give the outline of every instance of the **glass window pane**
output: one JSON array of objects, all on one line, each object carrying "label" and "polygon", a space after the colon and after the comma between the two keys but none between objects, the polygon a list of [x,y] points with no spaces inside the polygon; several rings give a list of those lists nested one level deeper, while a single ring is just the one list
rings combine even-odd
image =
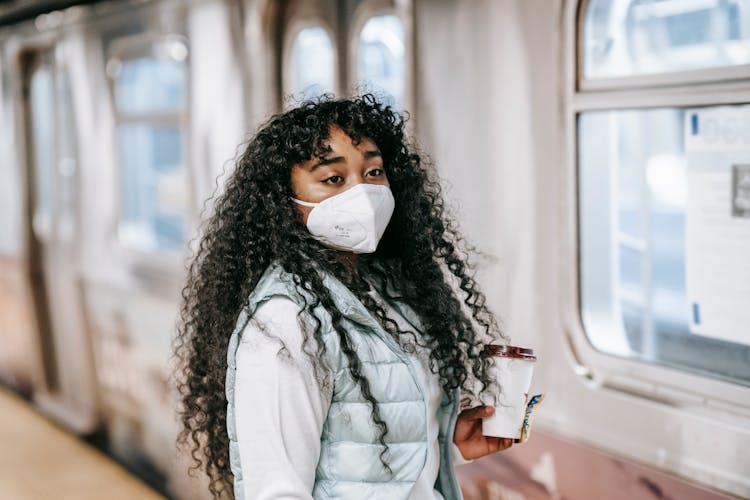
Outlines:
[{"label": "glass window pane", "polygon": [[181,40],[164,40],[149,47],[154,55],[123,60],[111,59],[107,71],[114,79],[115,104],[118,114],[118,164],[120,172],[120,215],[118,235],[123,245],[144,251],[179,251],[184,244],[185,238],[188,189],[183,154],[184,148],[180,117],[186,107],[187,91],[187,47]]},{"label": "glass window pane", "polygon": [[403,108],[405,85],[405,64],[404,60],[405,54],[404,31],[400,18],[395,15],[384,15],[371,18],[364,25],[360,35],[358,58],[358,74],[359,80],[367,89],[387,94],[388,103]]},{"label": "glass window pane", "polygon": [[[22,220],[21,181],[18,165],[13,161],[0,161],[0,224],[0,232],[3,236],[0,240],[0,255],[6,255],[11,256],[22,255],[23,241],[20,221]],[[13,101],[9,95],[9,81],[10,72],[5,69],[4,61],[0,61],[0,123],[7,124],[13,123]],[[12,159],[16,148],[12,144],[8,133],[0,133],[0,158]]]},{"label": "glass window pane", "polygon": [[34,163],[37,201],[35,218],[40,216],[46,220],[51,217],[54,200],[55,155],[54,120],[55,113],[54,100],[54,82],[51,67],[44,65],[35,70],[31,78],[30,87],[30,102],[33,162]]},{"label": "glass window pane", "polygon": [[75,176],[78,158],[76,116],[73,106],[73,98],[72,87],[68,71],[63,69],[58,72],[57,79],[57,121],[56,125],[58,138],[57,147],[58,166],[57,207],[58,218],[63,214],[67,215],[58,223],[63,224],[72,224],[72,215],[75,211],[77,197]]},{"label": "glass window pane", "polygon": [[132,114],[166,112],[180,112],[186,97],[186,83],[185,66],[182,61],[169,58],[153,58],[149,57],[123,61],[116,76],[115,85],[115,101],[119,114]]},{"label": "glass window pane", "polygon": [[583,27],[583,77],[588,78],[617,77],[671,72],[704,68],[750,64],[750,0],[589,0]]},{"label": "glass window pane", "polygon": [[148,251],[161,250],[178,250],[184,245],[185,215],[187,208],[187,189],[182,151],[182,136],[178,126],[156,126],[144,124],[126,124],[119,127],[119,157],[121,190],[119,238],[126,246]]},{"label": "glass window pane", "polygon": [[[750,341],[746,324],[734,324],[736,340],[722,339],[711,333],[697,334],[691,322],[694,316],[687,279],[696,245],[689,237],[688,224],[703,196],[692,187],[694,154],[686,148],[685,110],[674,108],[659,109],[585,112],[578,118],[579,167],[580,260],[582,316],[587,335],[593,346],[604,352],[671,366],[743,384],[750,385]],[[750,218],[728,222],[750,249]],[[731,296],[732,303],[750,304],[750,286],[739,287]],[[730,199],[731,174],[728,162],[718,187]],[[746,120],[746,151],[750,151],[750,121]],[[702,163],[722,169],[713,156]],[[744,263],[744,276],[750,275],[750,260]],[[725,220],[729,221],[730,204],[727,200]],[[713,145],[714,150],[722,151],[721,146]],[[738,340],[744,334],[747,341]]]},{"label": "glass window pane", "polygon": [[327,92],[334,92],[334,55],[333,46],[326,30],[321,27],[304,28],[296,35],[292,46],[290,72],[290,82],[291,88],[287,90],[300,99],[312,98]]}]

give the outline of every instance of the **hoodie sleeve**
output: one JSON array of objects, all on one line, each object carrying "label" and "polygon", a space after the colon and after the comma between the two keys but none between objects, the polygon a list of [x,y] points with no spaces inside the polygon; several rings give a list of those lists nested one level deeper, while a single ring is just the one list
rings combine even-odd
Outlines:
[{"label": "hoodie sleeve", "polygon": [[323,426],[330,404],[330,397],[317,381],[312,363],[305,351],[314,353],[317,347],[313,338],[303,351],[303,333],[297,318],[299,307],[287,297],[273,297],[261,305],[243,331],[237,352],[235,392],[235,414],[240,461],[243,477],[245,500],[296,499],[311,499],[321,445],[320,440]]}]

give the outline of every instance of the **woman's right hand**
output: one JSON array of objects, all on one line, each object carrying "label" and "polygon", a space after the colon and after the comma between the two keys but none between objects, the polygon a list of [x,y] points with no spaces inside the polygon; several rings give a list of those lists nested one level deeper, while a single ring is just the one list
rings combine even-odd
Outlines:
[{"label": "woman's right hand", "polygon": [[463,457],[468,460],[482,457],[511,447],[514,442],[512,438],[504,438],[489,436],[484,436],[482,432],[482,419],[492,416],[495,410],[493,406],[478,406],[462,411],[458,416],[455,429],[453,441],[460,450]]}]

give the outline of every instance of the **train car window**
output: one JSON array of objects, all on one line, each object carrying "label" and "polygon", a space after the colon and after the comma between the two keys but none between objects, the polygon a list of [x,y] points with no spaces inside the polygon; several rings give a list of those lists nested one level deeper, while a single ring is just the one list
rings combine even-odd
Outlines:
[{"label": "train car window", "polygon": [[[588,343],[597,351],[623,359],[610,358],[613,372],[628,367],[626,359],[676,369],[720,382],[750,386],[750,313],[745,305],[750,301],[750,226],[750,168],[746,166],[750,150],[750,108],[741,97],[732,103],[720,86],[750,76],[750,0],[618,1],[584,1],[579,20],[578,61],[582,66],[572,108],[575,113],[578,173],[579,275],[581,319]],[[686,84],[712,83],[699,94]],[[692,70],[687,80],[667,74]]]},{"label": "train car window", "polygon": [[373,16],[363,25],[359,37],[357,60],[358,81],[370,90],[385,93],[389,102],[397,107],[403,107],[405,88],[405,48],[404,29],[400,18],[393,14]]},{"label": "train car window", "polygon": [[187,47],[181,40],[168,40],[155,43],[145,54],[114,57],[108,62],[108,73],[112,79],[117,120],[118,162],[120,173],[120,217],[117,236],[124,246],[144,251],[179,251],[185,242],[186,219],[188,192],[184,152],[184,116],[186,112],[187,82]]},{"label": "train car window", "polygon": [[[731,214],[729,205],[708,216],[728,238],[739,238],[734,251],[731,244],[721,251],[726,254],[724,262],[709,265],[716,278],[702,276],[708,269],[701,255],[713,255],[717,250],[704,248],[700,236],[689,225],[705,224],[703,210],[716,210],[716,206],[698,207],[700,196],[730,197],[732,155],[724,150],[707,160],[717,170],[707,182],[719,184],[709,192],[687,189],[705,167],[689,168],[690,151],[686,142],[685,124],[699,115],[682,108],[591,111],[580,114],[578,122],[581,303],[585,330],[591,343],[600,351],[675,367],[739,383],[750,384],[750,338],[736,301],[750,296],[750,286],[740,277],[749,275],[750,229],[744,228],[750,219]],[[748,167],[742,182],[735,180],[741,213],[750,215],[750,171]],[[715,301],[700,295],[709,286],[726,302],[728,325],[721,324]],[[703,108],[699,113],[745,113],[750,127],[750,108],[743,106],[726,109],[718,107]],[[736,281],[732,284],[711,283],[711,279]],[[704,320],[699,319],[701,308],[706,311]],[[708,319],[712,321],[711,326],[701,327]]]},{"label": "train car window", "polygon": [[317,26],[303,28],[298,31],[294,37],[292,44],[290,57],[289,76],[286,92],[291,93],[296,97],[302,99],[312,98],[324,93],[335,91],[334,51],[330,36],[324,28]]},{"label": "train car window", "polygon": [[118,135],[120,163],[122,167],[121,178],[121,217],[119,236],[123,243],[145,250],[153,251],[159,249],[174,250],[179,249],[184,241],[184,228],[185,192],[181,132],[178,126],[165,126],[146,124],[127,124],[119,127]]},{"label": "train car window", "polygon": [[53,208],[54,204],[55,154],[56,148],[54,130],[55,121],[49,117],[55,117],[55,86],[52,66],[48,64],[41,64],[34,69],[30,79],[29,101],[31,124],[31,141],[36,189],[35,195],[36,199],[33,223],[38,236],[44,237],[50,229]]},{"label": "train car window", "polygon": [[117,78],[115,90],[116,105],[120,113],[127,114],[171,112],[181,112],[185,98],[185,69],[182,60],[146,58],[141,58],[123,62]]},{"label": "train car window", "polygon": [[[21,182],[16,162],[10,160],[16,157],[9,133],[1,133],[0,138],[0,157],[6,160],[0,162],[0,232],[3,236],[0,240],[0,254],[10,256],[19,255],[22,250],[22,234],[20,225],[21,217]],[[12,102],[9,85],[10,72],[6,70],[5,61],[0,60],[0,123],[9,124],[13,123]],[[9,131],[8,127],[4,131]]]},{"label": "train car window", "polygon": [[73,224],[70,218],[76,212],[77,196],[76,180],[75,179],[78,162],[77,125],[77,119],[73,105],[72,83],[67,68],[61,68],[57,76],[57,115],[58,147],[58,169],[59,182],[56,207],[58,222],[62,227],[58,227],[58,231],[65,233],[64,237],[72,237],[67,232]]},{"label": "train car window", "polygon": [[657,1],[631,0],[589,0],[583,25],[583,76],[587,79],[621,77],[750,64],[750,0],[663,0]]}]

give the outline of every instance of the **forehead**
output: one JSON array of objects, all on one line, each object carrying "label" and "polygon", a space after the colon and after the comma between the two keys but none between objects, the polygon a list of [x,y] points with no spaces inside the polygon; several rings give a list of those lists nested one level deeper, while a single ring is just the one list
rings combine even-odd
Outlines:
[{"label": "forehead", "polygon": [[333,151],[340,151],[344,149],[353,147],[362,151],[365,150],[377,149],[376,143],[370,138],[362,135],[355,144],[354,140],[346,132],[339,127],[335,126],[331,126],[328,138],[322,141],[323,150],[323,154],[327,153],[329,149]]},{"label": "forehead", "polygon": [[310,171],[322,163],[327,164],[346,162],[346,158],[350,156],[356,158],[359,154],[363,157],[380,156],[380,150],[375,141],[366,136],[360,136],[357,142],[344,130],[337,125],[334,124],[329,126],[328,136],[320,140],[318,145],[314,146],[310,157],[292,165],[294,170],[300,169]]}]

